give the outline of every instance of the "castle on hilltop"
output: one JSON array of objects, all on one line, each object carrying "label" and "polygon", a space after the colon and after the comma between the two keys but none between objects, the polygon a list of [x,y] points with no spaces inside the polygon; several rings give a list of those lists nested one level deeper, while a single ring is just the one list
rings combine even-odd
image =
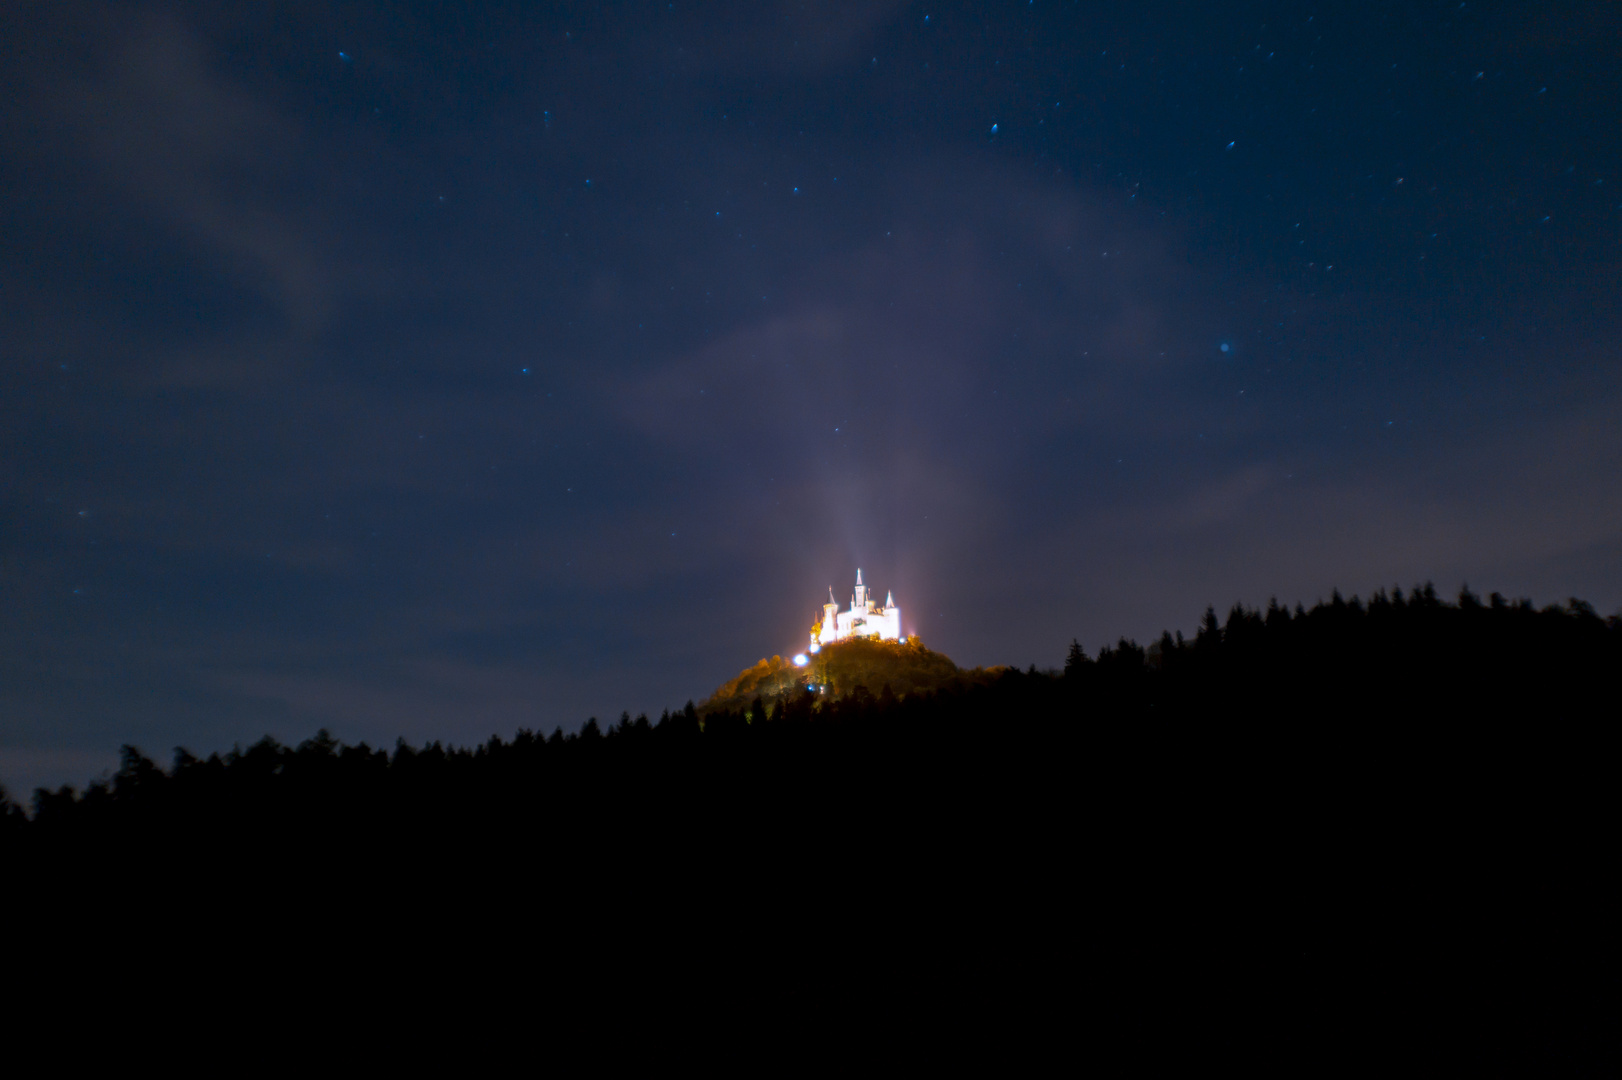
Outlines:
[{"label": "castle on hilltop", "polygon": [[855,637],[876,637],[882,640],[898,640],[902,638],[900,609],[894,605],[893,594],[888,594],[882,609],[863,583],[861,571],[858,567],[856,582],[849,611],[839,612],[830,586],[828,603],[824,605],[822,621],[811,631],[811,651],[818,651],[822,645]]}]

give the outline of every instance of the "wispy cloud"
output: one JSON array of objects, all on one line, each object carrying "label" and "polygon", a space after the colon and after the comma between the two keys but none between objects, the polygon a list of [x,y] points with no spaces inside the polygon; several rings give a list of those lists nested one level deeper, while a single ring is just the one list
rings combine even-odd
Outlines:
[{"label": "wispy cloud", "polygon": [[89,6],[70,22],[81,48],[62,56],[36,57],[22,73],[36,113],[54,118],[74,150],[96,165],[100,184],[114,202],[129,200],[167,222],[197,247],[204,269],[261,296],[279,314],[274,327],[212,335],[202,343],[178,341],[120,349],[164,383],[222,385],[282,376],[331,321],[343,273],[321,237],[325,231],[307,187],[313,182],[299,127],[264,96],[242,89],[221,73],[203,40],[182,22],[155,9]]}]

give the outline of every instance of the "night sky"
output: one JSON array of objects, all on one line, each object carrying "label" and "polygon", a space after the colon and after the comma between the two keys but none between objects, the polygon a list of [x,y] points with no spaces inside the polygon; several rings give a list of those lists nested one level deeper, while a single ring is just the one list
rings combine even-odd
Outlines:
[{"label": "night sky", "polygon": [[846,602],[856,568],[903,607],[905,628],[962,664],[1060,665],[1067,646],[1193,629],[1205,607],[1304,601],[1417,582],[1622,607],[1622,138],[1622,13],[1614,2],[1081,3],[315,3],[6,3],[0,15],[0,778],[15,796],[115,768],[119,744],[221,752],[262,736],[458,742],[683,705],[759,658],[801,647],[829,585]]}]

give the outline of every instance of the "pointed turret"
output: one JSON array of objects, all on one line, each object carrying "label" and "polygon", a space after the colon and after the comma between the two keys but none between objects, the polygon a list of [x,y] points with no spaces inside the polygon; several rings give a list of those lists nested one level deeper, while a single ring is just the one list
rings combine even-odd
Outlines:
[{"label": "pointed turret", "polygon": [[829,590],[829,601],[824,605],[823,616],[818,637],[819,644],[829,644],[838,639],[837,618],[838,607],[830,585]]}]

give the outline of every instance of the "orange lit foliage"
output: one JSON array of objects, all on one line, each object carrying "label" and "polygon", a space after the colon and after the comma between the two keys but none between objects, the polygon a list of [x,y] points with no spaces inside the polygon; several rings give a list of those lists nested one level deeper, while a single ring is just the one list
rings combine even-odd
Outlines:
[{"label": "orange lit foliage", "polygon": [[828,688],[827,697],[844,697],[863,685],[876,695],[887,685],[897,697],[986,683],[1003,669],[961,669],[947,656],[926,648],[914,637],[901,642],[859,637],[825,646],[804,669],[779,656],[761,660],[718,688],[700,708],[700,712],[746,708],[757,696],[768,704],[805,684]]}]

